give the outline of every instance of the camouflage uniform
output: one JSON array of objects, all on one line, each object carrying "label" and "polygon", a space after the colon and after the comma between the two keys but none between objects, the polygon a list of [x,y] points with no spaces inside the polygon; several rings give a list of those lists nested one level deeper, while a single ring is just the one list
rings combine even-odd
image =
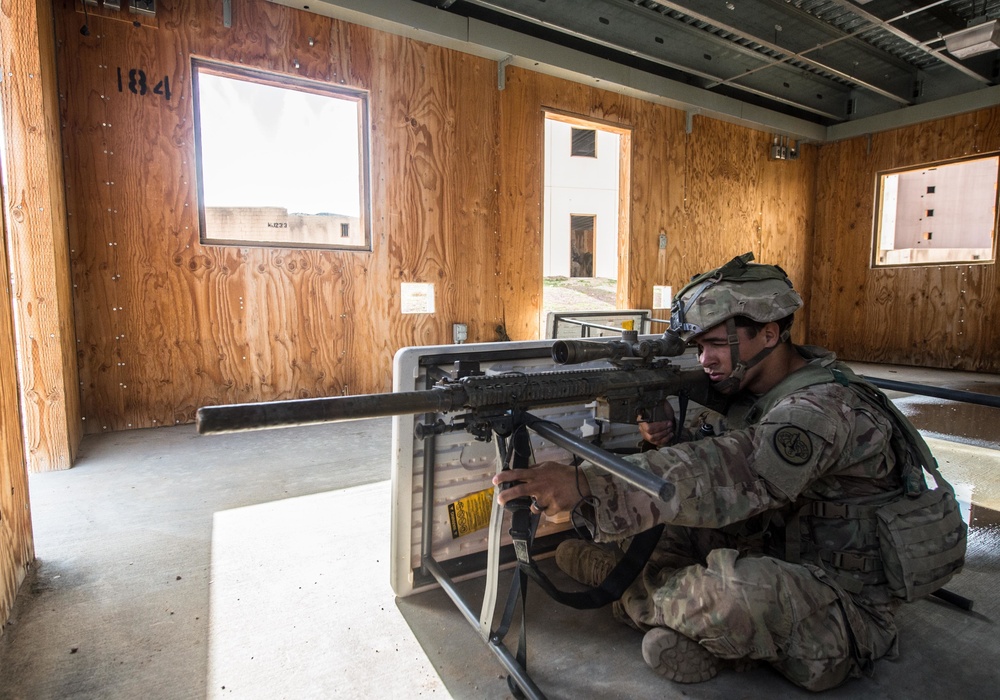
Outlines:
[{"label": "camouflage uniform", "polygon": [[[781,384],[759,402],[765,409],[754,409],[753,397],[738,394],[726,413],[727,433],[629,457],[677,486],[674,498],[665,502],[653,498],[625,482],[595,468],[584,469],[595,498],[594,533],[596,541],[620,541],[663,522],[667,526],[655,553],[637,580],[615,606],[617,614],[640,629],[668,627],[682,633],[721,658],[766,660],[793,682],[811,690],[827,689],[870,669],[873,661],[895,651],[894,600],[882,578],[874,519],[841,519],[814,504],[882,504],[899,498],[902,484],[896,456],[890,444],[892,422],[846,386],[833,382],[799,388],[782,396]],[[820,362],[824,351],[798,348],[811,364]]]}]

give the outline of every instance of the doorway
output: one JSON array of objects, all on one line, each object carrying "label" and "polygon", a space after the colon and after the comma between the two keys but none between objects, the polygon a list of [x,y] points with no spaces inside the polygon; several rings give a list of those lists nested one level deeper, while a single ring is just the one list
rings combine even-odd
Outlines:
[{"label": "doorway", "polygon": [[596,215],[570,215],[570,278],[589,278],[594,277],[595,230]]},{"label": "doorway", "polygon": [[545,114],[543,236],[543,300],[539,334],[546,336],[550,313],[560,312],[613,310],[618,308],[618,279],[626,272],[620,242],[628,240],[628,181],[630,150],[630,133],[627,129],[548,110]]}]

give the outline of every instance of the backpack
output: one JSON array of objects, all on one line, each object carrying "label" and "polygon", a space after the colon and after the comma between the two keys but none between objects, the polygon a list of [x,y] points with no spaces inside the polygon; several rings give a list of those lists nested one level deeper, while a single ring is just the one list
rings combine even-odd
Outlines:
[{"label": "backpack", "polygon": [[[894,428],[890,441],[902,469],[903,486],[901,496],[887,504],[876,506],[844,505],[849,517],[876,518],[880,553],[887,585],[891,594],[908,602],[919,599],[940,589],[963,568],[967,545],[967,526],[962,518],[952,485],[940,474],[936,461],[922,436],[888,398],[874,386],[834,359],[832,355],[796,371],[760,400],[753,411],[758,419],[784,396],[809,386],[835,381],[853,391],[867,403],[889,418]],[[936,483],[935,489],[928,489],[924,476],[924,470],[932,475]]]}]

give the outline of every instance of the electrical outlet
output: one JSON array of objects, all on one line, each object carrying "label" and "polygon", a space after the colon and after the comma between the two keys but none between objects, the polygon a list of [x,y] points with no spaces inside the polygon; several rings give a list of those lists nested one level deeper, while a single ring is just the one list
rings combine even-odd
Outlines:
[{"label": "electrical outlet", "polygon": [[129,8],[131,13],[155,16],[156,8],[156,4],[155,0],[129,0],[130,6]]},{"label": "electrical outlet", "polygon": [[660,250],[665,250],[667,247],[667,236],[666,232],[661,231],[659,235],[659,240],[658,244]]}]

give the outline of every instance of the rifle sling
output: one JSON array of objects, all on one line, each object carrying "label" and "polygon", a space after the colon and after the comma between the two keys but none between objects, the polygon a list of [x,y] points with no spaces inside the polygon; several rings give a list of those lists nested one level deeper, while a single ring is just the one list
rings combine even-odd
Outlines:
[{"label": "rifle sling", "polygon": [[518,568],[539,585],[553,600],[576,609],[596,609],[618,600],[635,579],[647,562],[660,538],[664,526],[660,525],[634,536],[623,557],[599,585],[582,591],[564,591],[557,588],[537,566],[530,552],[538,517],[531,514],[528,508],[517,507],[511,513],[512,521],[510,532],[518,559]]},{"label": "rifle sling", "polygon": [[[518,561],[500,624],[491,636],[491,643],[498,644],[506,635],[513,619],[518,597],[521,601],[521,620],[516,660],[527,672],[526,627],[526,612],[527,578],[532,579],[555,601],[576,609],[596,609],[618,600],[639,574],[649,559],[659,540],[664,528],[662,524],[634,536],[624,555],[600,585],[576,592],[564,591],[557,588],[537,566],[530,553],[540,515],[532,514],[528,505],[520,503],[508,508],[511,512],[511,527],[509,531]],[[511,676],[507,678],[508,686],[516,699],[524,697]]]}]

